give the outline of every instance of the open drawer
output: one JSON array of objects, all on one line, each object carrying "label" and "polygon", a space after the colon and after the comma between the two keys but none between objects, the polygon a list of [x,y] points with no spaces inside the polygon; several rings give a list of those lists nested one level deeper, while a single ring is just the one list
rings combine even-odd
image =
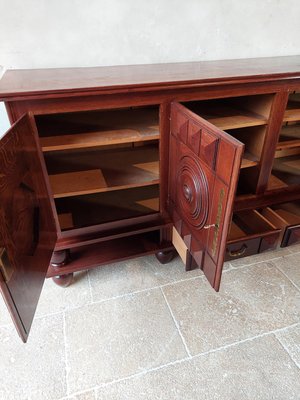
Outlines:
[{"label": "open drawer", "polygon": [[283,229],[281,237],[282,239],[281,244],[281,248],[295,243],[300,242],[300,201],[296,201],[294,202],[284,203],[282,204],[266,208],[263,213],[266,218],[279,228]]},{"label": "open drawer", "polygon": [[232,220],[228,235],[225,258],[226,261],[256,254],[268,250],[274,249],[277,245],[281,232],[281,228],[279,228],[263,215],[263,210],[260,212],[256,210],[248,210],[239,212],[233,214]]}]

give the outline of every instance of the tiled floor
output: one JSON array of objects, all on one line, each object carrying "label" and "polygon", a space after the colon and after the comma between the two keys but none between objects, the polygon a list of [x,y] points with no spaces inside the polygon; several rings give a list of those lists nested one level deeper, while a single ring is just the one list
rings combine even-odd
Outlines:
[{"label": "tiled floor", "polygon": [[226,265],[219,294],[212,290],[200,271],[184,272],[182,264],[178,258],[166,265],[161,265],[151,256],[120,263],[77,274],[75,283],[67,289],[59,288],[50,281],[46,282],[28,343],[24,346],[18,337],[2,302],[0,304],[0,399],[57,400],[146,400],[250,399],[261,400],[275,399],[282,400],[300,399],[300,245],[287,249],[238,260]]}]

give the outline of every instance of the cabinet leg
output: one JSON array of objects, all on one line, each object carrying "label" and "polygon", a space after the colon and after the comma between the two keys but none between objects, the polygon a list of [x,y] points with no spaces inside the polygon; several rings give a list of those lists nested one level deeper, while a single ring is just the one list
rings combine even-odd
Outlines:
[{"label": "cabinet leg", "polygon": [[[58,251],[54,251],[51,261],[51,266],[57,269],[58,269],[64,266],[69,262],[70,258],[70,253],[68,249],[64,250]],[[69,273],[67,274],[59,275],[55,276],[52,278],[53,282],[57,284],[58,286],[65,287],[69,286],[72,283],[73,279],[73,273]]]},{"label": "cabinet leg", "polygon": [[56,251],[54,252],[50,263],[52,267],[59,268],[65,266],[68,262],[70,258],[70,254],[69,250],[62,250],[60,251]]},{"label": "cabinet leg", "polygon": [[175,256],[177,254],[175,250],[171,250],[167,251],[160,251],[155,254],[156,257],[161,264],[165,264],[171,261]]},{"label": "cabinet leg", "polygon": [[56,276],[52,278],[53,282],[59,286],[63,287],[67,287],[68,286],[72,283],[73,279],[73,273],[70,273],[68,274]]}]

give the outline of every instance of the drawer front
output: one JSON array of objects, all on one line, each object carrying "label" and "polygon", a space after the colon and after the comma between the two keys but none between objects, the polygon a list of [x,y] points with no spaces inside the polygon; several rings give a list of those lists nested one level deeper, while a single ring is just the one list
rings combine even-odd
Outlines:
[{"label": "drawer front", "polygon": [[282,240],[281,247],[285,247],[296,243],[300,243],[300,224],[297,225],[288,227],[287,227]]},{"label": "drawer front", "polygon": [[260,236],[255,238],[249,239],[246,238],[233,243],[228,243],[226,249],[225,261],[234,260],[239,258],[257,254],[259,251],[261,240]]}]

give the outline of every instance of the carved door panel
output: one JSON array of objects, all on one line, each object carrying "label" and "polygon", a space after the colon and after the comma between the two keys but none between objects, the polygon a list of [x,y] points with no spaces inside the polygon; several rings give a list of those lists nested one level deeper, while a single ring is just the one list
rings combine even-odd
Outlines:
[{"label": "carved door panel", "polygon": [[169,171],[168,206],[175,228],[183,240],[187,249],[186,268],[190,269],[196,266],[201,268],[212,286],[217,290],[219,289],[228,231],[244,145],[240,142],[203,119],[178,103],[172,103],[171,109],[170,162]]},{"label": "carved door panel", "polygon": [[0,214],[0,289],[16,327],[22,339],[26,341],[54,247],[56,242],[56,230],[48,192],[43,175],[44,167],[39,146],[37,139],[33,117],[26,114],[12,126],[0,142],[0,201],[1,205]]}]

